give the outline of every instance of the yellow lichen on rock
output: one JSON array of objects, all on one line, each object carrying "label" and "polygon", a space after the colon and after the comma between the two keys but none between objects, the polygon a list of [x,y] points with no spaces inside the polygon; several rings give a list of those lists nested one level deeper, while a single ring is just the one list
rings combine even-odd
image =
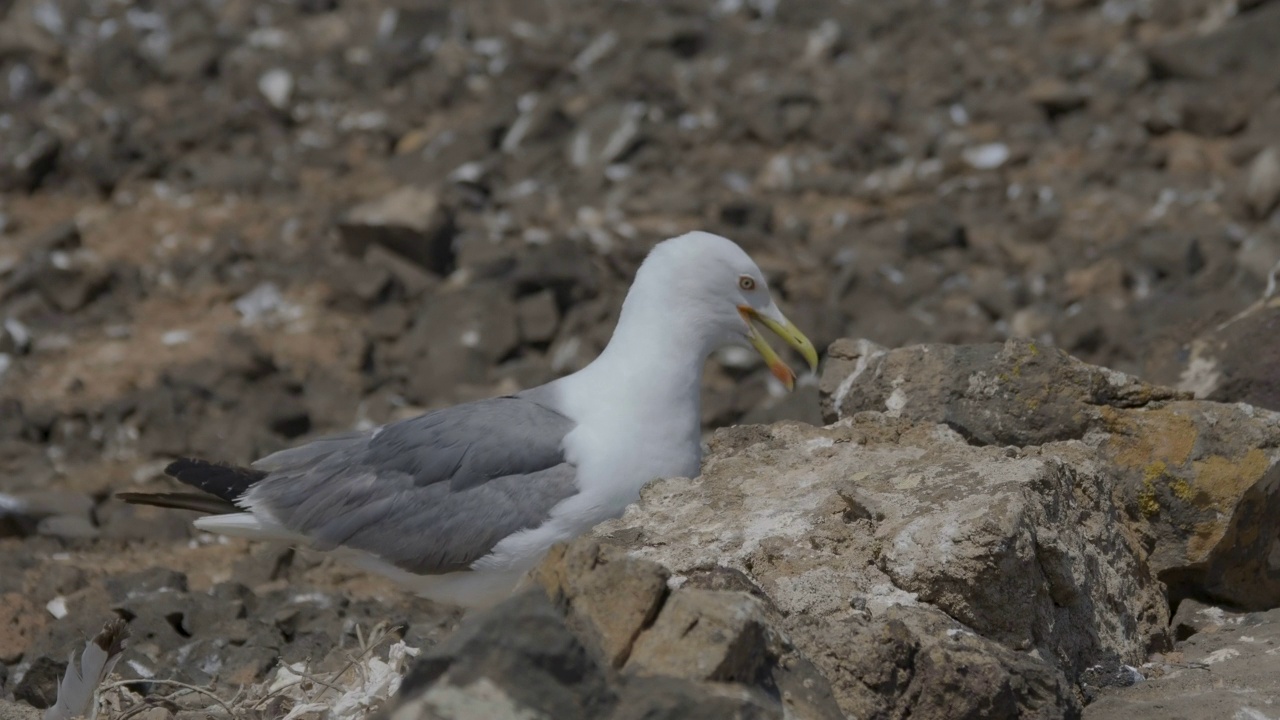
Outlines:
[{"label": "yellow lichen on rock", "polygon": [[1185,502],[1190,503],[1196,494],[1191,484],[1184,479],[1180,478],[1175,478],[1170,483],[1170,487],[1175,497]]},{"label": "yellow lichen on rock", "polygon": [[1270,460],[1265,452],[1257,448],[1252,448],[1241,458],[1233,459],[1218,455],[1211,456],[1203,460],[1198,460],[1193,463],[1193,481],[1197,490],[1208,497],[1211,507],[1222,512],[1228,512],[1233,508],[1245,491],[1260,479],[1270,466]]},{"label": "yellow lichen on rock", "polygon": [[1147,473],[1159,463],[1159,474],[1168,473],[1170,468],[1181,468],[1190,460],[1199,432],[1191,416],[1169,409],[1160,409],[1137,411],[1119,410],[1107,407],[1101,409],[1104,421],[1112,432],[1108,442],[1118,463],[1127,468],[1142,469],[1144,478],[1154,481]]},{"label": "yellow lichen on rock", "polygon": [[1159,509],[1158,497],[1156,487],[1156,481],[1165,477],[1168,473],[1168,465],[1162,460],[1157,460],[1147,465],[1144,469],[1143,489],[1139,492],[1139,506],[1145,516],[1150,517],[1156,514]]}]

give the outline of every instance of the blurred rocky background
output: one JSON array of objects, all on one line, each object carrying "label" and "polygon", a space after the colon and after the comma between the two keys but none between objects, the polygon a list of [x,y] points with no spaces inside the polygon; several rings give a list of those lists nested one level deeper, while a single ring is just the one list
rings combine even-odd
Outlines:
[{"label": "blurred rocky background", "polygon": [[[1240,401],[1280,410],[1280,306],[1273,274],[1280,252],[1280,2],[1257,0],[818,1],[676,0],[661,2],[370,0],[0,0],[0,689],[39,705],[67,659],[114,609],[144,625],[119,673],[228,683],[259,681],[276,667],[348,645],[359,625],[404,619],[404,641],[426,648],[448,633],[456,617],[319,558],[194,534],[185,514],[121,506],[110,492],[164,487],[158,470],[177,454],[243,462],[304,439],[543,382],[585,365],[605,343],[632,273],[655,241],[695,228],[737,239],[764,267],[786,312],[822,349],[838,338],[861,338],[884,347],[1024,341],[1175,389],[1145,402]],[[1169,529],[1144,515],[1162,497],[1139,468],[1127,481],[1140,590],[1174,599],[1127,630],[1126,663],[1184,598],[1264,610],[1270,595],[1221,593],[1213,541],[1150,561]],[[810,378],[787,396],[749,351],[726,351],[709,362],[704,400],[705,428],[793,420],[821,426],[848,397]],[[915,421],[958,427],[973,444],[1035,445],[1085,437],[1093,425],[1054,417],[1041,435],[1015,436],[974,410],[942,411],[968,386],[959,381]],[[1272,460],[1214,499],[1220,509],[1250,506],[1245,497]],[[1079,684],[1096,637],[1053,670]],[[1119,402],[1078,377],[1091,404]],[[1043,697],[1071,696],[1050,677]]]}]

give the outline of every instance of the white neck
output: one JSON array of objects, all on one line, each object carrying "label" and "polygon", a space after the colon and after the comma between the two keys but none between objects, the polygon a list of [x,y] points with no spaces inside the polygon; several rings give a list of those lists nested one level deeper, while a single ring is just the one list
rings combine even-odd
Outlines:
[{"label": "white neck", "polygon": [[653,285],[662,282],[661,273],[645,273],[643,267],[623,307],[614,333],[607,347],[593,363],[558,383],[557,393],[571,419],[583,424],[582,434],[590,436],[596,447],[608,447],[617,460],[632,453],[646,455],[629,458],[638,473],[635,482],[645,482],[655,475],[697,474],[700,461],[701,420],[700,391],[702,372],[707,358],[719,345],[716,337],[698,324],[696,312],[663,301],[672,295]]}]

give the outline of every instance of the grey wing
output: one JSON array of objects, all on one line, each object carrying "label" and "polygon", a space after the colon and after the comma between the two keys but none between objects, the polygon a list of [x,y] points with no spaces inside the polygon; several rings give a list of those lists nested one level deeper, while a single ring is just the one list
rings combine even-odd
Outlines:
[{"label": "grey wing", "polygon": [[245,499],[267,510],[288,529],[313,537],[320,547],[344,546],[370,552],[407,571],[428,574],[464,570],[509,534],[540,525],[557,503],[577,493],[576,470],[563,456],[562,439],[574,426],[568,418],[540,403],[521,397],[501,397],[456,406],[390,424],[374,431],[323,439],[262,458],[253,466],[270,474],[248,491]]}]

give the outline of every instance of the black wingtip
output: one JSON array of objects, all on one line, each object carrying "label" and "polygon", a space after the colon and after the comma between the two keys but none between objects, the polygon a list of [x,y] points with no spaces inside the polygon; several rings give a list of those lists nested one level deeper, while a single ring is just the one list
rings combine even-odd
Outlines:
[{"label": "black wingtip", "polygon": [[186,484],[230,502],[235,500],[246,492],[252,485],[265,477],[266,473],[255,469],[191,458],[180,458],[167,465],[164,473]]}]

